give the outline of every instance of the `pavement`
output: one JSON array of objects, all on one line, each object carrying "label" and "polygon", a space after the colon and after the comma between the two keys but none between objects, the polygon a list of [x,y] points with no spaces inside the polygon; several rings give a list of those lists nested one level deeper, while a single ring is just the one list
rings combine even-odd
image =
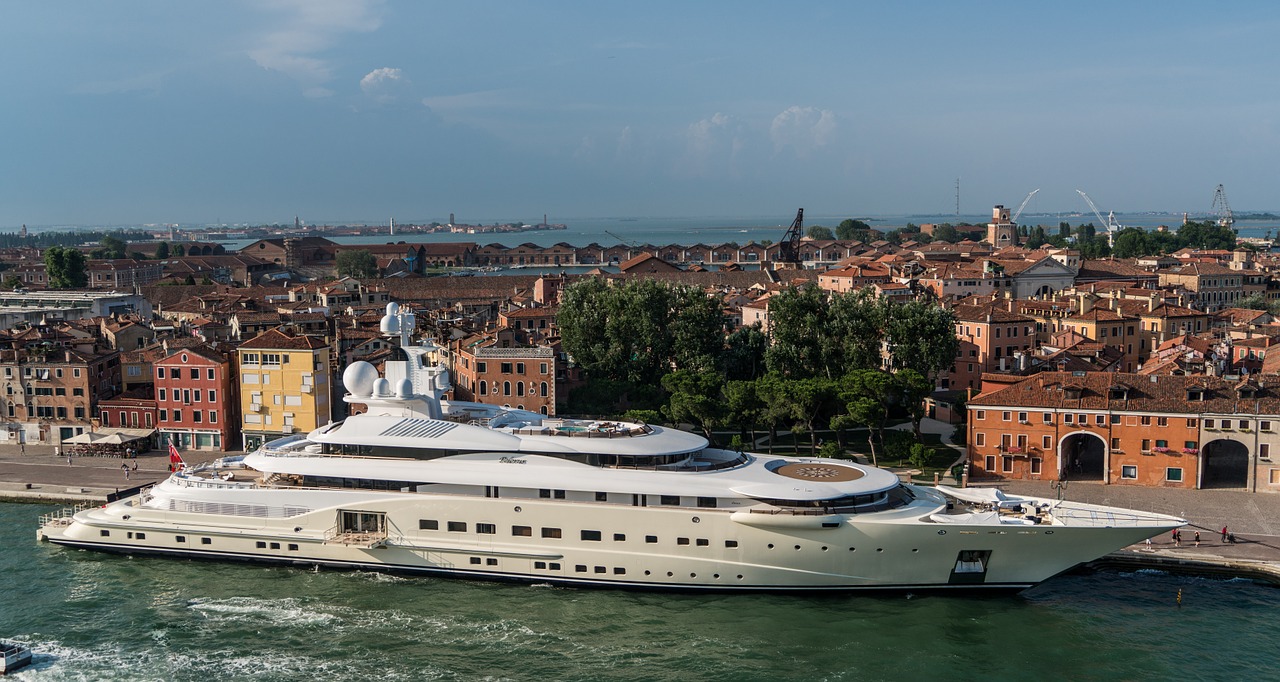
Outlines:
[{"label": "pavement", "polygon": [[[72,457],[69,465],[67,456],[54,454],[55,448],[51,446],[27,445],[23,447],[0,444],[0,500],[19,501],[67,501],[84,502],[105,501],[108,494],[143,484],[159,482],[169,475],[169,459],[166,451],[156,450],[140,454],[134,459],[80,456]],[[190,452],[183,453],[189,465],[239,453]],[[122,465],[129,467],[127,474]],[[137,470],[131,469],[136,462]]]}]

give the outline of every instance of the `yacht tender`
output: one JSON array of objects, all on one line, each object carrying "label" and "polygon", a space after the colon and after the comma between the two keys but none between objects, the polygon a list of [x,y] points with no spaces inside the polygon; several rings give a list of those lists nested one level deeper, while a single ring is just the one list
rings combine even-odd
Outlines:
[{"label": "yacht tender", "polygon": [[409,345],[414,320],[392,303],[382,331],[401,335],[403,360],[387,362],[385,378],[366,362],[355,362],[343,372],[347,402],[368,405],[368,411],[306,434],[270,442],[253,453],[181,471],[141,493],[100,507],[46,516],[38,532],[39,539],[81,548],[116,552],[578,585],[713,590],[843,590],[870,588],[1027,588],[1076,565],[1185,524],[1180,518],[1088,504],[1003,494],[995,490],[933,488],[904,484],[892,473],[850,461],[743,453],[713,448],[700,436],[646,424],[560,419],[517,409],[442,399],[450,385],[435,344]]}]

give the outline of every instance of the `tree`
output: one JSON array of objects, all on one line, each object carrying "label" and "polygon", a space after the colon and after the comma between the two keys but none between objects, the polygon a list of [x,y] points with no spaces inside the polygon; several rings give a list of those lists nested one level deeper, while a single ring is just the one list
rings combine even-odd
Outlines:
[{"label": "tree", "polygon": [[1256,310],[1269,310],[1269,304],[1264,295],[1260,293],[1255,293],[1238,300],[1232,307]]},{"label": "tree", "polygon": [[853,371],[841,379],[837,388],[839,399],[845,403],[846,417],[833,420],[833,428],[840,428],[849,423],[866,426],[868,433],[867,439],[873,465],[878,465],[878,457],[876,449],[876,439],[884,439],[882,434],[894,383],[892,377],[887,373],[876,370],[865,369]]},{"label": "tree", "polygon": [[57,246],[53,246],[45,250],[44,258],[50,286],[55,289],[81,288],[87,286],[87,276],[85,270],[86,260],[84,254],[79,249]]},{"label": "tree", "polygon": [[160,242],[157,247],[155,253],[155,259],[166,259],[170,257],[170,247],[168,242]]},{"label": "tree", "polygon": [[739,328],[730,334],[725,341],[725,349],[716,357],[719,370],[727,380],[753,380],[763,375],[765,371],[765,354],[769,344],[766,336],[757,323]]},{"label": "tree", "polygon": [[901,404],[911,416],[913,431],[918,442],[921,438],[920,424],[926,413],[925,399],[932,393],[933,385],[926,377],[913,369],[907,368],[900,370],[894,374],[896,388],[901,395]]},{"label": "tree", "polygon": [[668,404],[664,412],[676,424],[684,422],[691,423],[700,428],[707,439],[712,440],[712,428],[720,422],[725,414],[724,404],[721,395],[725,380],[715,371],[704,371],[678,370],[662,378],[662,385],[669,395]]},{"label": "tree", "polygon": [[659,386],[661,378],[675,369],[705,370],[715,367],[714,359],[724,348],[723,318],[718,303],[696,288],[670,285],[653,280],[635,280],[613,287],[600,278],[579,281],[566,289],[557,317],[564,350],[593,377],[606,378],[638,385]]},{"label": "tree", "polygon": [[852,219],[844,219],[836,228],[836,238],[845,241],[861,241],[866,242],[875,241],[872,237],[872,228],[864,221]]},{"label": "tree", "polygon": [[833,403],[837,398],[837,386],[835,381],[819,377],[786,382],[786,403],[790,408],[790,416],[795,421],[794,432],[806,432],[810,435],[811,454],[817,454],[817,442],[815,424],[824,417],[829,421],[832,411]]},{"label": "tree", "polygon": [[902,304],[890,304],[885,315],[885,340],[889,347],[891,367],[896,370],[911,369],[929,379],[953,365],[959,348],[959,342],[955,334],[955,318],[951,311],[932,303],[917,301],[909,301]]},{"label": "tree", "polygon": [[192,274],[188,274],[185,278],[184,285],[191,286],[195,286],[196,282]]},{"label": "tree", "polygon": [[3,283],[0,283],[0,286],[7,290],[12,290],[21,288],[24,286],[22,280],[16,276],[10,275],[4,278]]},{"label": "tree", "polygon": [[933,232],[933,237],[934,241],[940,241],[950,243],[956,243],[961,240],[959,234],[954,226],[949,223],[945,223],[936,227]]},{"label": "tree", "polygon": [[102,258],[115,259],[122,259],[126,257],[127,243],[119,237],[114,235],[108,235],[101,238],[99,242],[102,248],[103,253]]},{"label": "tree", "polygon": [[171,255],[174,257],[181,257],[185,256],[185,249],[184,245],[180,244],[176,244],[171,247]]},{"label": "tree", "polygon": [[736,426],[742,435],[749,435],[748,442],[754,443],[756,429],[763,417],[764,407],[759,395],[756,381],[731,380],[725,382],[723,390],[725,405],[724,421],[728,425]]},{"label": "tree", "polygon": [[1043,226],[1037,225],[1029,232],[1026,244],[1027,248],[1032,249],[1038,249],[1048,242],[1048,237]]},{"label": "tree", "polygon": [[1125,228],[1116,234],[1114,240],[1114,247],[1112,253],[1116,258],[1129,258],[1145,256],[1151,253],[1147,240],[1146,231],[1138,228]]},{"label": "tree", "polygon": [[806,236],[815,240],[831,240],[835,238],[832,232],[829,228],[819,225],[813,225],[806,229]]},{"label": "tree", "polygon": [[350,277],[364,279],[377,277],[377,263],[375,258],[368,250],[351,250],[349,251],[340,251],[336,258],[336,269],[338,277]]},{"label": "tree", "polygon": [[854,291],[834,294],[829,302],[827,337],[829,341],[828,350],[829,378],[835,378],[853,369],[879,368],[884,325],[888,308],[887,300],[879,298],[871,289],[860,289]]},{"label": "tree", "polygon": [[798,288],[786,288],[768,300],[771,344],[765,354],[766,366],[769,372],[788,378],[804,378],[821,375],[830,376],[823,344],[831,332],[828,324],[830,308],[824,291],[815,285],[807,284]]}]

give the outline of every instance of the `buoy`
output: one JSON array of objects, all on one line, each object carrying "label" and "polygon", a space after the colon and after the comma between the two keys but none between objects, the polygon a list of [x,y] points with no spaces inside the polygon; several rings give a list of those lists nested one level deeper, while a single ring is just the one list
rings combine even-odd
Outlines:
[{"label": "buoy", "polygon": [[1180,606],[1182,602],[1182,589],[1180,588],[1178,589],[1177,598],[1177,602],[1178,606]]}]

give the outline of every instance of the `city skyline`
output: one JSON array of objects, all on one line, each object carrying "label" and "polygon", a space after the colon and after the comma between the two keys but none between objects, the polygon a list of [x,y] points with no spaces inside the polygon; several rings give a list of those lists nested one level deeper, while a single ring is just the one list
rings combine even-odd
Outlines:
[{"label": "city skyline", "polygon": [[994,204],[1017,206],[1031,189],[1041,189],[1026,212],[1088,212],[1075,190],[1084,189],[1103,210],[1209,213],[1216,184],[1223,183],[1237,211],[1274,208],[1268,163],[1280,146],[1277,95],[1271,85],[1278,59],[1267,43],[1280,15],[1270,4],[1119,6],[1091,2],[1044,8],[1013,3],[782,6],[732,3],[569,6],[475,3],[458,6],[409,3],[282,0],[202,6],[145,2],[18,5],[0,26],[0,86],[10,97],[0,116],[9,137],[0,161],[0,230],[27,225],[286,222],[296,215],[329,222],[460,215],[527,220],[559,216],[785,216],[797,206],[824,215],[951,214],[959,178],[962,215],[983,215]]}]

